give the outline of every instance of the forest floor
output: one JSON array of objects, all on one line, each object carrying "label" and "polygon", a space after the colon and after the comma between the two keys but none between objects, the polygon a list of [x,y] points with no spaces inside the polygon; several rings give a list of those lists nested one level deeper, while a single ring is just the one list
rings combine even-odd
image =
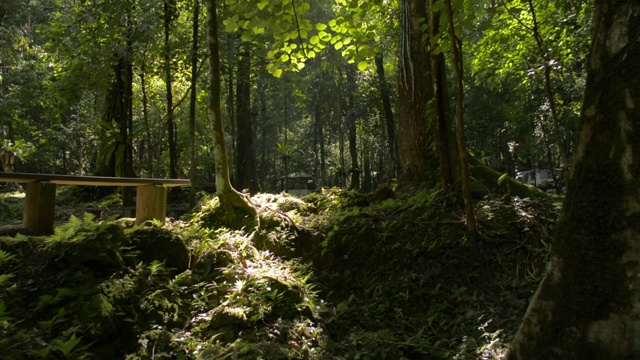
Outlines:
[{"label": "forest floor", "polygon": [[[399,194],[371,204],[363,193],[332,189],[299,198],[287,195],[259,194],[252,198],[259,207],[261,228],[248,231],[227,229],[217,221],[218,201],[214,196],[204,196],[198,207],[178,220],[136,226],[130,218],[96,220],[93,216],[59,210],[61,223],[52,236],[0,236],[0,349],[3,359],[444,359],[496,359],[503,355],[542,276],[560,207],[560,199],[535,193],[530,197],[488,194],[475,202],[481,236],[476,241],[465,238],[463,212],[455,198],[436,190]],[[0,194],[0,224],[19,224],[21,209],[20,192]],[[70,190],[59,195],[59,202],[76,208],[107,207],[119,200],[114,196],[90,202]]]}]

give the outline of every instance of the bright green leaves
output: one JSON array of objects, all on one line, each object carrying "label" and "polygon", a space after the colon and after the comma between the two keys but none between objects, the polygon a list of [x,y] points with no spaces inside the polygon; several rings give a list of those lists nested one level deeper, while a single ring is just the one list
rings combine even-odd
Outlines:
[{"label": "bright green leaves", "polygon": [[316,56],[324,48],[327,37],[323,30],[327,28],[326,24],[319,23],[314,24],[307,17],[311,8],[310,3],[304,0],[261,0],[257,2],[253,0],[239,0],[237,1],[228,1],[227,6],[230,15],[223,21],[226,32],[239,32],[243,41],[252,42],[258,47],[267,45],[270,49],[267,54],[270,62],[266,69],[275,76],[280,77],[287,70],[298,71],[304,68],[306,59]]},{"label": "bright green leaves", "polygon": [[390,7],[393,2],[356,0],[335,0],[333,19],[326,22],[313,23],[310,19],[311,0],[238,0],[227,2],[228,15],[223,21],[225,32],[239,32],[243,41],[252,42],[258,46],[267,45],[270,49],[267,54],[269,60],[268,71],[278,78],[286,71],[298,71],[303,69],[307,60],[316,57],[329,47],[348,59],[348,63],[356,63],[362,72],[368,68],[367,61],[375,56],[382,36],[381,29],[389,29],[395,22],[390,20]]},{"label": "bright green leaves", "polygon": [[264,9],[269,3],[269,1],[268,0],[264,0],[257,3],[257,5],[258,9],[260,10],[264,10]]}]

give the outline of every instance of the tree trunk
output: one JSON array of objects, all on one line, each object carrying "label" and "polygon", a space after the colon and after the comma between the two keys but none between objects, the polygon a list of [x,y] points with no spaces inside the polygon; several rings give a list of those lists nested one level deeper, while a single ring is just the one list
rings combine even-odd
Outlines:
[{"label": "tree trunk", "polygon": [[[216,190],[223,212],[222,219],[235,227],[241,227],[253,228],[259,226],[259,221],[256,209],[249,197],[236,191],[231,185],[229,175],[229,165],[224,136],[223,124],[221,114],[221,84],[218,27],[216,8],[216,0],[205,0],[207,11],[207,39],[209,54],[209,66],[210,70],[209,79],[208,115],[212,126]],[[241,210],[239,214],[236,210]]]},{"label": "tree trunk", "polygon": [[236,144],[236,173],[235,184],[238,189],[249,189],[250,192],[254,193],[258,191],[255,161],[254,134],[251,112],[251,83],[250,79],[251,69],[249,43],[243,43],[242,50],[238,53],[240,58],[237,73],[237,89],[236,93],[237,99],[236,103],[237,107],[236,130],[237,137]]},{"label": "tree trunk", "polygon": [[[455,135],[452,126],[449,99],[449,94],[446,71],[446,59],[441,51],[431,52],[432,77],[435,89],[434,96],[433,108],[435,115],[435,121],[432,129],[435,135],[436,148],[438,160],[440,177],[442,183],[445,188],[452,188],[459,177],[458,150],[456,146]],[[440,34],[440,23],[441,11],[436,11],[435,0],[429,0],[429,26],[430,38],[437,38]]]},{"label": "tree trunk", "polygon": [[375,57],[375,61],[377,72],[381,99],[383,107],[389,150],[389,157],[391,161],[393,172],[392,177],[397,178],[400,171],[399,166],[396,132],[395,128],[396,126],[391,104],[390,94],[384,71],[384,67],[383,52],[378,52]]},{"label": "tree trunk", "polygon": [[[133,166],[133,79],[133,66],[132,61],[129,57],[124,66],[123,81],[124,90],[123,99],[125,109],[123,123],[125,128],[124,131],[125,136],[123,140],[124,146],[124,159],[122,171],[123,176],[128,177],[135,177],[135,172]],[[134,189],[126,186],[123,190],[123,206],[130,207],[134,205]],[[127,41],[127,48],[132,50],[132,40]],[[132,34],[129,33],[127,37],[131,38]]]},{"label": "tree trunk", "polygon": [[[338,128],[339,154],[339,167],[337,175],[337,186],[346,187],[345,154],[344,128],[343,123],[343,105],[342,88],[341,83],[339,80],[336,85],[336,89],[335,93],[336,99],[335,98],[336,110],[336,125]],[[340,74],[339,78],[343,77]]]},{"label": "tree trunk", "polygon": [[372,191],[371,163],[371,147],[367,146],[363,153],[363,179],[362,190],[364,193],[368,193]]},{"label": "tree trunk", "polygon": [[194,6],[193,15],[192,48],[191,71],[190,103],[189,124],[190,171],[191,190],[189,196],[189,202],[191,207],[196,206],[196,188],[195,184],[197,171],[196,156],[196,149],[195,128],[197,93],[196,94],[197,85],[198,46],[199,20],[200,5],[199,0],[195,0],[193,6]]},{"label": "tree trunk", "polygon": [[142,102],[143,120],[145,128],[145,136],[146,148],[143,150],[146,154],[147,170],[148,171],[147,175],[150,177],[154,177],[153,155],[155,151],[152,140],[151,128],[149,120],[148,103],[148,99],[146,85],[146,52],[145,50],[141,65],[141,68],[139,76],[142,95]]},{"label": "tree trunk", "polygon": [[640,81],[637,65],[640,61],[640,4],[634,0],[600,0],[596,2],[592,44],[587,66],[588,71],[578,144],[575,153],[561,220],[558,226],[546,274],[534,296],[511,347],[508,359],[640,359],[640,235],[640,180]]},{"label": "tree trunk", "polygon": [[360,171],[358,161],[356,125],[357,119],[356,106],[353,95],[356,89],[354,69],[352,66],[347,69],[347,88],[349,92],[348,99],[347,124],[348,130],[349,152],[351,160],[351,164],[350,175],[351,173],[350,189],[360,189],[360,177],[359,179]]},{"label": "tree trunk", "polygon": [[171,49],[170,36],[171,24],[176,12],[176,8],[175,0],[164,0],[164,44],[165,78],[167,109],[167,125],[169,148],[169,176],[172,178],[178,178],[177,165],[177,150],[175,134],[174,110],[172,88],[171,59]]},{"label": "tree trunk", "polygon": [[399,188],[408,188],[418,186],[427,182],[429,169],[434,159],[430,157],[429,147],[432,141],[427,128],[427,102],[433,98],[433,87],[430,79],[431,73],[431,68],[428,55],[423,37],[422,23],[426,17],[426,0],[401,0],[400,45],[399,63],[398,106],[398,149],[401,171],[398,183]]},{"label": "tree trunk", "polygon": [[464,84],[462,50],[462,42],[456,35],[451,0],[444,0],[445,8],[448,21],[448,30],[449,36],[452,46],[453,60],[452,64],[456,80],[456,130],[460,172],[460,176],[459,180],[465,208],[466,219],[467,235],[470,239],[475,239],[477,234],[476,225],[476,218],[472,199],[469,168],[468,155],[465,142],[464,115]]}]

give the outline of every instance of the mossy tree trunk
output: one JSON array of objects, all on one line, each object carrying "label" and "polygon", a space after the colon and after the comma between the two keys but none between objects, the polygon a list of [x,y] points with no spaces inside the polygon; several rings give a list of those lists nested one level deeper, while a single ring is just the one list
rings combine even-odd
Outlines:
[{"label": "mossy tree trunk", "polygon": [[222,219],[234,227],[254,227],[259,225],[256,207],[252,203],[248,195],[240,193],[233,188],[230,182],[229,171],[229,164],[224,136],[223,124],[221,116],[221,104],[220,99],[221,89],[218,27],[216,11],[216,0],[206,0],[207,16],[207,28],[210,72],[209,79],[208,116],[212,125],[216,191],[223,210]]},{"label": "mossy tree trunk", "polygon": [[599,0],[596,4],[591,52],[588,61],[587,81],[581,120],[581,127],[562,217],[557,233],[546,275],[533,298],[511,348],[508,359],[640,359],[640,78],[637,65],[640,61],[640,5],[637,0]]}]

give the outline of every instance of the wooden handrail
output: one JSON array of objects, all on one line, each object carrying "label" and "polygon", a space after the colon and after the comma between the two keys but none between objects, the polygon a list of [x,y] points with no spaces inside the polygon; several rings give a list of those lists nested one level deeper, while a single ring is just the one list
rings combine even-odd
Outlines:
[{"label": "wooden handrail", "polygon": [[0,172],[0,182],[28,183],[35,182],[47,182],[60,185],[74,185],[97,186],[130,186],[161,185],[166,187],[185,186],[190,185],[190,179],[177,179],[145,178],[115,177],[93,176],[80,176],[52,174],[20,173],[12,173]]},{"label": "wooden handrail", "polygon": [[147,220],[154,219],[164,222],[167,209],[167,187],[191,185],[189,179],[130,178],[123,177],[81,176],[50,174],[0,172],[0,182],[26,183],[26,192],[23,216],[23,227],[34,233],[52,233],[55,207],[56,185],[113,186],[136,186],[136,223],[139,224]]}]

